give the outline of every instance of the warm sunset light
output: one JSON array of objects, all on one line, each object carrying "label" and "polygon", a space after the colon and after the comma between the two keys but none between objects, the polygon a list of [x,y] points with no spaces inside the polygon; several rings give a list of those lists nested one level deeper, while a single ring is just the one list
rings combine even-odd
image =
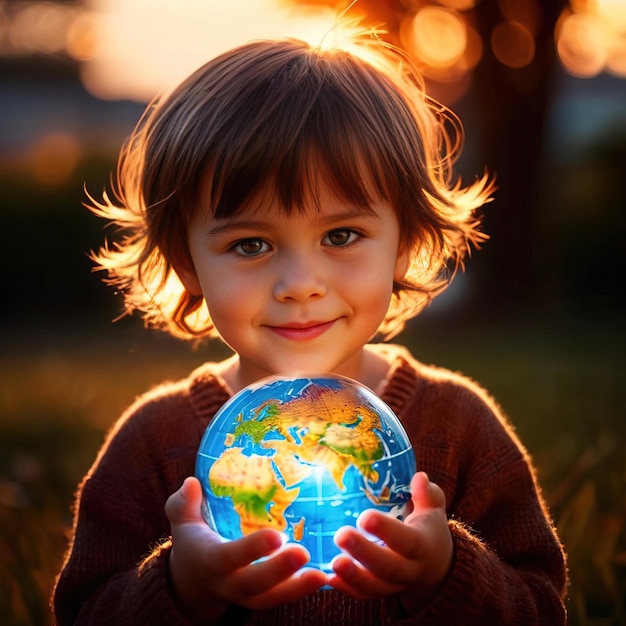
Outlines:
[{"label": "warm sunset light", "polygon": [[411,41],[414,53],[424,64],[432,68],[446,68],[455,65],[461,58],[464,53],[467,42],[467,36],[465,24],[457,12],[437,7],[424,7],[415,16],[412,21],[412,37]]},{"label": "warm sunset light", "polygon": [[[489,48],[501,64],[513,69],[526,67],[535,59],[537,39],[546,19],[540,0],[493,0],[502,19],[489,33],[482,30],[475,10],[479,4],[476,0],[443,0],[378,5],[367,1],[339,5],[331,0],[229,0],[85,0],[75,3],[46,0],[11,2],[0,0],[0,56],[21,56],[41,54],[69,57],[79,62],[83,82],[92,94],[105,99],[128,99],[143,102],[174,85],[208,59],[229,48],[254,39],[291,36],[317,43],[336,39],[337,32],[332,31],[337,7],[347,9],[348,17],[366,16],[366,25],[396,31],[400,43],[417,61],[427,79],[446,87],[447,93],[455,89],[453,84],[470,84],[473,70]],[[567,73],[580,78],[591,78],[603,72],[626,78],[626,0],[569,0],[560,18],[554,34],[559,61]],[[400,14],[390,9],[392,5],[413,6]]]},{"label": "warm sunset light", "polygon": [[626,77],[626,2],[622,0],[575,0],[570,3],[571,7],[565,10],[561,16],[555,33],[559,58],[564,68],[572,75],[583,78],[592,78],[605,70],[618,76]]},{"label": "warm sunset light", "polygon": [[66,48],[67,52],[70,56],[78,61],[87,61],[94,55],[96,44],[96,37],[97,23],[94,15],[88,12],[84,12],[76,16],[66,32]]},{"label": "warm sunset light", "polygon": [[[375,623],[418,622],[421,615],[442,615],[441,625],[504,622],[577,626],[626,626],[626,396],[624,346],[626,206],[626,0],[0,0],[0,213],[2,222],[0,368],[0,626],[187,624],[184,613],[223,623]],[[400,412],[419,462],[398,478],[393,464],[408,447],[388,451],[390,431],[368,406],[351,406],[337,380],[333,393],[300,394],[293,383],[303,368],[353,374]],[[360,518],[383,544],[398,530],[390,548],[365,541],[354,528],[338,532],[338,544],[375,554],[372,576],[346,554],[337,561],[337,577],[294,570],[307,549],[330,543],[337,526],[354,523],[363,506],[385,505],[380,517]],[[214,412],[251,379],[278,372],[293,375],[287,394],[293,417],[281,415],[280,393],[251,404],[254,415],[244,415],[245,389],[231,427]],[[269,536],[223,545],[201,519],[222,503],[228,510],[224,528],[281,526],[282,547]],[[409,565],[410,529],[400,525],[411,487],[425,508],[421,534],[435,562]],[[289,38],[310,42],[312,68],[289,46],[238,46]],[[381,597],[401,588],[399,562],[418,577],[415,597]],[[226,59],[176,91],[188,75],[229,51]],[[208,424],[223,426],[213,450],[201,433]],[[287,511],[292,498],[309,495],[315,507]],[[337,512],[336,526],[319,528],[320,513]],[[181,555],[176,571],[167,571],[173,544]],[[324,491],[340,480],[349,499]],[[373,73],[344,57],[344,50],[374,67]],[[223,494],[208,503],[206,480]],[[214,220],[217,196],[227,219]],[[383,569],[390,574],[380,586],[371,582]],[[244,200],[268,189],[260,204]],[[308,424],[296,419],[319,408]],[[332,581],[336,591],[314,588]]]},{"label": "warm sunset light", "polygon": [[10,21],[6,20],[4,27],[5,35],[9,49],[19,53],[38,52],[48,54],[63,52],[65,48],[65,33],[79,12],[76,8],[47,2],[20,2]]},{"label": "warm sunset light", "polygon": [[89,0],[93,29],[86,42],[77,44],[92,46],[92,53],[82,72],[84,83],[91,92],[102,98],[127,98],[141,101],[151,99],[155,94],[176,84],[197,67],[220,52],[253,39],[290,36],[318,42],[333,24],[334,14],[328,7],[300,11],[281,9],[271,0],[232,0],[225,2],[202,0],[152,0],[143,2],[126,0]]},{"label": "warm sunset light", "polygon": [[571,74],[581,77],[592,77],[600,73],[606,64],[607,56],[607,51],[604,43],[607,29],[601,20],[587,15],[577,14],[570,14],[561,21],[557,47],[561,63]]},{"label": "warm sunset light", "polygon": [[474,3],[462,2],[442,2],[446,7],[425,6],[414,15],[407,15],[402,22],[399,31],[400,44],[417,62],[423,75],[430,81],[429,86],[432,95],[449,103],[456,101],[465,94],[471,83],[471,70],[480,62],[484,49],[481,35],[471,23],[459,11],[471,8]]}]

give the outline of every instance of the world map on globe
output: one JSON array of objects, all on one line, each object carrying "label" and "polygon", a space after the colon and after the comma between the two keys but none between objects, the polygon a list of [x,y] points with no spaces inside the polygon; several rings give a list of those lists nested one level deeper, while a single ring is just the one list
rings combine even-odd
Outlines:
[{"label": "world map on globe", "polygon": [[409,483],[416,470],[415,457],[409,440],[399,420],[387,405],[366,387],[348,378],[332,375],[271,377],[247,387],[231,398],[218,412],[205,431],[196,460],[196,474],[203,486],[203,515],[208,524],[225,539],[236,539],[262,528],[272,528],[285,534],[288,540],[304,545],[311,554],[310,566],[329,572],[332,560],[339,552],[333,541],[334,533],[344,525],[355,526],[359,513],[372,507],[402,520],[407,513],[410,497]]}]

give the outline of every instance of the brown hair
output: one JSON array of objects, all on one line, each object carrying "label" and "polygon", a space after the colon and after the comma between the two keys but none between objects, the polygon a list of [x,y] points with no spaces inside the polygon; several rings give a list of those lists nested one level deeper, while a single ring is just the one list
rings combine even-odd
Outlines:
[{"label": "brown hair", "polygon": [[486,175],[466,188],[452,179],[452,166],[462,143],[462,128],[455,116],[426,97],[419,76],[403,53],[371,36],[360,36],[346,49],[314,47],[297,40],[258,41],[233,49],[201,67],[168,96],[151,103],[120,154],[113,203],[105,192],[102,203],[91,199],[93,212],[114,222],[123,231],[120,240],[111,247],[105,244],[93,257],[99,268],[108,271],[108,281],[123,291],[127,312],[142,311],[147,324],[186,338],[218,336],[202,299],[187,292],[175,273],[174,266],[192,268],[186,239],[188,224],[197,210],[209,211],[218,218],[232,214],[257,195],[270,191],[286,212],[304,209],[316,194],[316,181],[321,179],[341,199],[366,207],[378,198],[390,203],[399,218],[402,248],[411,252],[411,266],[402,284],[396,284],[388,313],[379,331],[388,338],[400,331],[407,320],[418,313],[447,285],[471,247],[484,240],[475,211],[488,200],[493,187]]}]

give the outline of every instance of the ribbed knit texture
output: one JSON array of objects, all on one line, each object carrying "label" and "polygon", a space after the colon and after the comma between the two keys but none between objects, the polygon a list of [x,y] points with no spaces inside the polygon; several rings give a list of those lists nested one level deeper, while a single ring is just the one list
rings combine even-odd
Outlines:
[{"label": "ribbed knit texture", "polygon": [[[255,613],[233,606],[223,618],[223,624],[350,626],[385,624],[432,626],[557,625],[565,623],[564,597],[567,580],[565,557],[539,493],[529,457],[494,401],[481,388],[462,376],[418,363],[402,347],[380,346],[393,362],[382,396],[401,419],[413,444],[419,466],[445,493],[455,552],[454,564],[448,578],[428,604],[409,616],[394,597],[368,602],[355,601],[334,590],[323,590],[303,600]],[[191,626],[175,599],[168,577],[169,524],[163,508],[167,498],[180,487],[185,477],[193,474],[197,449],[205,428],[230,393],[208,363],[180,382],[163,384],[137,400],[113,427],[96,461],[79,488],[73,538],[52,599],[58,625],[127,626]]]}]

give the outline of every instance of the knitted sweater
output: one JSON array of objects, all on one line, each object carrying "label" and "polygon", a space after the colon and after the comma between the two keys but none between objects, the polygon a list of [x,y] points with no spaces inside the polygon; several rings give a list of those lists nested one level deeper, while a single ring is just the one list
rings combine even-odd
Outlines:
[{"label": "knitted sweater", "polygon": [[[429,603],[414,614],[406,615],[395,597],[366,602],[351,599],[334,590],[322,590],[302,600],[257,613],[233,606],[222,619],[224,624],[331,625],[417,624],[421,626],[470,625],[556,625],[565,623],[564,597],[567,580],[565,557],[539,492],[530,459],[493,400],[478,386],[460,375],[419,363],[402,347],[384,346],[393,362],[382,396],[402,421],[414,448],[419,468],[444,490],[455,550],[454,563],[447,579]],[[116,424],[79,489],[72,541],[54,591],[53,604],[58,626],[81,624],[121,626],[190,626],[169,585],[167,560],[171,546],[169,522],[164,512],[164,502],[194,470],[195,456],[203,432],[220,406],[229,398],[228,388],[215,371],[215,365],[207,363],[182,381],[161,385],[136,401]]]}]

